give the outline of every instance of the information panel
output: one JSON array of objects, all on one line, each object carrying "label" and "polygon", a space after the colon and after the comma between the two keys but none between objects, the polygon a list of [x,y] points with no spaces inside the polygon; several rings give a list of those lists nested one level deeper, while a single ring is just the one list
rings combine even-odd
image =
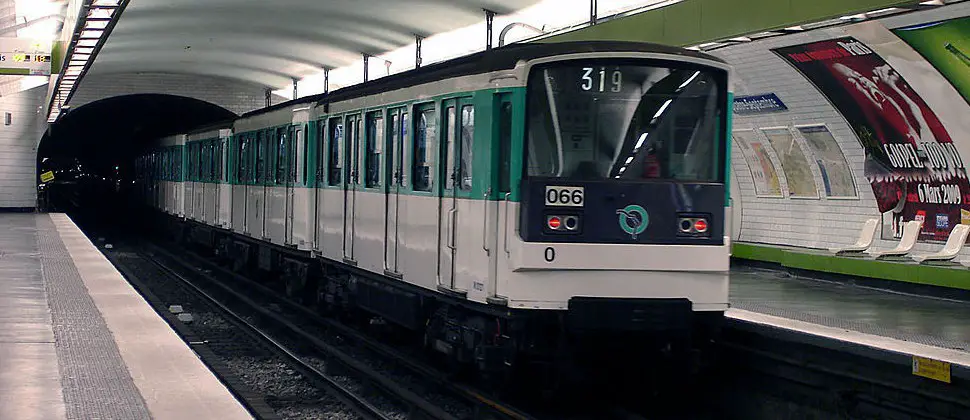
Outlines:
[{"label": "information panel", "polygon": [[5,37],[0,37],[0,74],[11,75],[41,75],[45,76],[51,74],[51,44],[28,39]]}]

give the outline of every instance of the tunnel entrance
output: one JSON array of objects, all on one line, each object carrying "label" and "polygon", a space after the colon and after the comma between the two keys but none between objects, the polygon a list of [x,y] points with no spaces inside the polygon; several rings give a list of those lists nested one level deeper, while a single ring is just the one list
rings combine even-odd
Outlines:
[{"label": "tunnel entrance", "polygon": [[38,178],[40,210],[66,212],[83,217],[96,215],[107,220],[114,218],[131,216],[128,193],[134,178],[134,159],[150,147],[153,141],[161,137],[184,132],[203,126],[235,118],[236,114],[219,106],[193,98],[160,94],[136,94],[103,99],[66,112],[58,121],[50,126],[38,146],[37,161],[37,176],[49,171],[54,173],[54,180],[43,184]]}]

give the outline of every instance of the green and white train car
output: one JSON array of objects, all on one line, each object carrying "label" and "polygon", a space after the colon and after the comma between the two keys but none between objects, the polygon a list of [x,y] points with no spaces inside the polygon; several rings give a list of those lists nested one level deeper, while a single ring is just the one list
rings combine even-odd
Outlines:
[{"label": "green and white train car", "polygon": [[731,92],[729,66],[715,57],[679,48],[627,42],[572,42],[507,46],[252,112],[220,126],[186,134],[182,156],[187,172],[181,182],[150,166],[158,153],[145,156],[147,178],[156,177],[162,199],[148,202],[171,216],[192,239],[231,257],[238,269],[257,269],[287,283],[290,293],[329,309],[363,310],[425,334],[428,347],[484,369],[508,365],[523,355],[550,358],[566,346],[594,344],[605,337],[641,337],[661,348],[691,332],[693,346],[706,343],[728,307],[730,210],[728,201]]}]

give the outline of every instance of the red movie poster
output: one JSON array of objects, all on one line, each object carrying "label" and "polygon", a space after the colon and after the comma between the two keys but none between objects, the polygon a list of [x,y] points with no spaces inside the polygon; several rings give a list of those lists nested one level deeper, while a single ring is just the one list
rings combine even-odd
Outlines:
[{"label": "red movie poster", "polygon": [[961,210],[970,211],[970,189],[964,164],[950,136],[935,114],[903,78],[885,60],[864,44],[850,36],[831,40],[781,48],[772,50],[812,81],[847,120],[857,135],[865,151],[865,172],[882,213],[893,212],[893,235],[900,238],[902,222],[919,219],[924,221],[920,239],[945,241],[954,225],[961,223]]}]

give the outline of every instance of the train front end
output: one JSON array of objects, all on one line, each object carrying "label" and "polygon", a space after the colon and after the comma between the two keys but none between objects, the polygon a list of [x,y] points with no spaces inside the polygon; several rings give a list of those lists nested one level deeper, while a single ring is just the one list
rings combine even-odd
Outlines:
[{"label": "train front end", "polygon": [[509,308],[554,314],[578,342],[602,348],[598,337],[621,337],[623,343],[660,338],[666,346],[680,338],[696,342],[701,334],[717,328],[728,305],[730,240],[728,186],[730,106],[729,67],[715,59],[685,54],[631,53],[577,54],[530,64],[526,91],[521,182],[508,203],[511,207],[506,276],[500,276],[498,291],[509,299]]}]

